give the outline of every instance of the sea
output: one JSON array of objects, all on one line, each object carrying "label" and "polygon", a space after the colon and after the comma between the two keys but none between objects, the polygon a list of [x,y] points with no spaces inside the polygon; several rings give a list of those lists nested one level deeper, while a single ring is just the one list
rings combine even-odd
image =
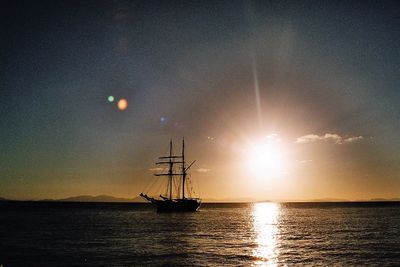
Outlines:
[{"label": "sea", "polygon": [[400,202],[303,203],[253,203],[203,204],[198,212],[190,213],[157,213],[150,204],[115,203],[14,202],[0,202],[0,266],[6,267],[11,266],[400,266]]}]

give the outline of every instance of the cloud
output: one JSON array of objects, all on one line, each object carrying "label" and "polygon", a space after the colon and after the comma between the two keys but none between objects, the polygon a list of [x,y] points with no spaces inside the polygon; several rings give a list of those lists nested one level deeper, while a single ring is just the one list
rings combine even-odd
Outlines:
[{"label": "cloud", "polygon": [[211,169],[205,168],[199,168],[195,171],[202,173],[206,173],[211,171]]},{"label": "cloud", "polygon": [[279,135],[275,133],[271,133],[273,134],[266,135],[267,142],[268,141],[280,142],[281,140],[279,137]]},{"label": "cloud", "polygon": [[304,164],[306,164],[311,162],[314,160],[308,159],[304,160],[300,160],[299,163]]},{"label": "cloud", "polygon": [[362,136],[353,136],[355,137],[350,137],[343,139],[343,141],[349,143],[362,140],[363,139],[365,138]]},{"label": "cloud", "polygon": [[[156,167],[152,168],[147,169],[152,172],[159,172],[168,171],[168,168]],[[200,168],[196,169],[197,172],[202,173],[207,173],[211,171],[211,169],[205,168]]]},{"label": "cloud", "polygon": [[323,135],[310,134],[302,136],[297,138],[295,142],[300,144],[305,143],[309,143],[319,141],[331,141],[337,144],[349,143],[359,141],[365,138],[362,136],[348,136],[344,137],[337,134],[331,133],[327,133]]},{"label": "cloud", "polygon": [[148,170],[153,172],[162,171],[166,170],[166,168],[159,167],[156,167],[152,168],[148,169]]}]

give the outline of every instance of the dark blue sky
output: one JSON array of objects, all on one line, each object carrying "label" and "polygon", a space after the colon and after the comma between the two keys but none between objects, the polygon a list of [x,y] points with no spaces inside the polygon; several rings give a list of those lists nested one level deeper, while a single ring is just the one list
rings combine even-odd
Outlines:
[{"label": "dark blue sky", "polygon": [[[190,156],[198,159],[198,169],[209,170],[198,174],[205,197],[248,197],[256,194],[247,176],[238,174],[236,146],[242,148],[254,137],[277,133],[287,145],[288,161],[292,167],[284,183],[299,187],[308,185],[306,189],[291,189],[274,198],[296,199],[328,196],[350,198],[375,197],[392,197],[400,195],[400,103],[399,78],[400,8],[396,1],[97,1],[5,1],[0,12],[1,30],[0,68],[1,114],[0,196],[15,198],[60,197],[81,194],[111,194],[119,196],[135,196],[144,185],[155,158],[166,151],[169,138],[178,141],[183,135],[187,139]],[[326,143],[323,137],[327,134],[338,134],[342,139],[361,136],[360,142],[349,144]],[[128,110],[121,111],[106,101],[109,95],[129,100]],[[306,148],[295,144],[297,138],[309,135],[319,136]],[[253,73],[257,71],[261,113],[257,112]],[[311,160],[314,165],[303,171],[296,163]]]}]

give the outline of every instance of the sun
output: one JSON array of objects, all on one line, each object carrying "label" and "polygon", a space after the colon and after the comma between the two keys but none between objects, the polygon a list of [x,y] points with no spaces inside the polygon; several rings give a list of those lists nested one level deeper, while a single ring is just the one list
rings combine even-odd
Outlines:
[{"label": "sun", "polygon": [[284,159],[284,150],[279,140],[279,139],[270,138],[266,138],[262,140],[255,143],[251,143],[247,151],[247,158],[248,156],[247,166],[250,170],[252,174],[258,177],[276,176],[284,173],[285,168]]}]

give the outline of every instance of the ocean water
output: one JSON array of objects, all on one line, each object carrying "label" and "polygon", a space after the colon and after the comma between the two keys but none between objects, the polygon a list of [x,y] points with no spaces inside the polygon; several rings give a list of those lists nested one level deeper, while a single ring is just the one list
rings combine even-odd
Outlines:
[{"label": "ocean water", "polygon": [[400,266],[400,203],[298,203],[204,204],[199,212],[191,213],[157,214],[151,206],[146,204],[112,203],[68,203],[0,202],[0,265],[6,266],[299,266],[303,265],[340,266]]}]

